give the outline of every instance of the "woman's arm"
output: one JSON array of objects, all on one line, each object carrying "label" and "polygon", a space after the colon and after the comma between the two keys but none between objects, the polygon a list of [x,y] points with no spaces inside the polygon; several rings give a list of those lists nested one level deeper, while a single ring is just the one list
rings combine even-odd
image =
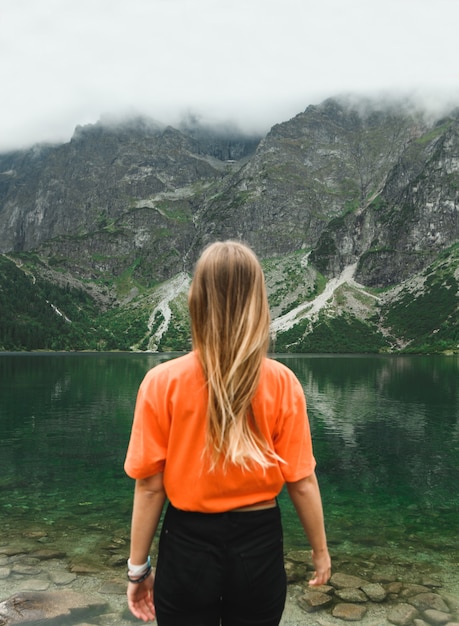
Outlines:
[{"label": "woman's arm", "polygon": [[[160,473],[147,478],[136,480],[131,528],[130,564],[141,565],[147,561],[153,538],[158,526],[166,496],[163,485],[163,475]],[[155,620],[155,612],[153,600],[153,573],[147,579],[140,583],[129,582],[127,591],[128,603],[131,612],[139,619],[146,621]]]},{"label": "woman's arm", "polygon": [[321,497],[319,487],[315,473],[298,481],[287,483],[287,489],[312,548],[312,558],[315,570],[313,579],[308,584],[318,586],[327,582],[331,574],[331,561],[328,550],[325,529]]}]

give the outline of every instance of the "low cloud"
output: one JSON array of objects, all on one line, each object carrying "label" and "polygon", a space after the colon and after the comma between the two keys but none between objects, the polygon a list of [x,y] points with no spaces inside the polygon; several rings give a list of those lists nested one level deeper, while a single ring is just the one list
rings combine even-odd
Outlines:
[{"label": "low cloud", "polygon": [[412,97],[428,108],[445,109],[459,104],[456,25],[459,20],[459,3],[443,0],[391,0],[372,2],[365,0],[320,0],[308,2],[301,0],[163,0],[68,0],[64,3],[58,0],[3,0],[2,9],[0,56],[0,78],[3,94],[0,145],[2,151],[45,141],[69,141],[76,126],[96,122],[103,115],[146,115],[166,124],[177,124],[191,112],[207,123],[233,123],[246,132],[266,133],[272,125],[285,120],[328,97],[350,92],[358,95]]}]

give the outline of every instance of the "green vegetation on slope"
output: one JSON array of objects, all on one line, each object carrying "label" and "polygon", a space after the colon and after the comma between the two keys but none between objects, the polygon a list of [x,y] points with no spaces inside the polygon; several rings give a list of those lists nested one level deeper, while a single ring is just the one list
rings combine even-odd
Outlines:
[{"label": "green vegetation on slope", "polygon": [[284,333],[278,333],[274,347],[276,352],[311,353],[376,353],[387,349],[388,345],[383,336],[372,326],[355,318],[348,314],[343,314],[334,318],[322,313],[313,328],[309,329],[310,320],[304,320]]},{"label": "green vegetation on slope", "polygon": [[459,244],[442,254],[437,263],[423,273],[425,278],[422,288],[419,293],[413,293],[409,286],[405,287],[395,302],[391,302],[382,308],[381,315],[384,324],[408,343],[403,351],[420,353],[427,352],[457,351],[459,346],[459,324],[458,320],[459,298],[459,286],[453,270],[459,266]]},{"label": "green vegetation on slope", "polygon": [[4,350],[73,350],[98,349],[99,341],[104,340],[109,344],[110,336],[101,337],[97,329],[92,326],[100,311],[90,296],[83,291],[67,286],[63,288],[26,274],[7,258],[0,256],[0,348]]}]

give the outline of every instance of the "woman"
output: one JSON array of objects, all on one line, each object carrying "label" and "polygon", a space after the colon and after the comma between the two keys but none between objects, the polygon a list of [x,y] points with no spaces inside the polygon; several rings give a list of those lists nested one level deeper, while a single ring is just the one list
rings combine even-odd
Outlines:
[{"label": "woman", "polygon": [[[316,569],[310,585],[322,585],[330,578],[330,563],[303,389],[291,370],[267,357],[270,320],[263,273],[255,254],[240,242],[217,242],[206,249],[197,264],[189,295],[193,352],[162,364],[148,372],[139,389],[125,469],[128,475],[136,479],[132,520],[127,599],[133,615],[145,621],[157,618],[159,626],[274,626],[280,623],[286,596],[286,580],[283,562],[282,529],[276,498],[285,483],[312,548],[312,560]],[[170,500],[162,526],[155,578],[148,555],[166,497]]]}]

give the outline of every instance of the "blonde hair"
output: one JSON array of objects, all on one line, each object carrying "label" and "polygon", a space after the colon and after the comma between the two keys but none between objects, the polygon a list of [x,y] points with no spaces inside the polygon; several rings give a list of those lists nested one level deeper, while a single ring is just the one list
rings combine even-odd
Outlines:
[{"label": "blonde hair", "polygon": [[197,263],[189,294],[189,307],[191,320],[193,347],[198,353],[203,367],[208,389],[207,434],[207,450],[210,454],[212,468],[222,456],[224,464],[232,463],[248,468],[252,462],[266,468],[279,458],[268,446],[258,427],[251,405],[259,381],[262,362],[268,350],[270,319],[263,272],[256,256],[247,246],[235,241],[213,243],[205,250]]}]

